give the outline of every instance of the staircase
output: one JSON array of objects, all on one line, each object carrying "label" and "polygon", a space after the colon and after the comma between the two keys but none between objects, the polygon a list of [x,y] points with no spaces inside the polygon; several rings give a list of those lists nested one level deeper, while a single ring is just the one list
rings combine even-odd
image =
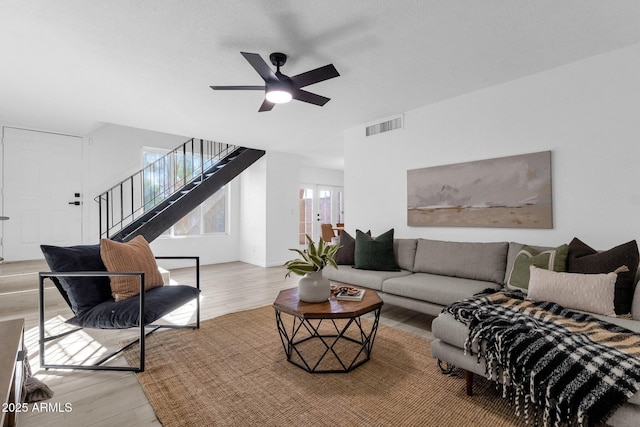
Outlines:
[{"label": "staircase", "polygon": [[191,139],[138,172],[117,184],[95,198],[99,205],[100,237],[120,241],[128,241],[139,235],[143,235],[148,242],[152,241],[264,155],[264,151],[199,139]]}]

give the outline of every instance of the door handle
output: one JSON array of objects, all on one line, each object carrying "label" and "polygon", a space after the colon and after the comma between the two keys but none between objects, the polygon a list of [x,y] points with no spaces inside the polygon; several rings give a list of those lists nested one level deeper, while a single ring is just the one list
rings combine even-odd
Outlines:
[{"label": "door handle", "polygon": [[68,202],[68,204],[78,206],[81,204],[80,201],[76,201],[72,202]]}]

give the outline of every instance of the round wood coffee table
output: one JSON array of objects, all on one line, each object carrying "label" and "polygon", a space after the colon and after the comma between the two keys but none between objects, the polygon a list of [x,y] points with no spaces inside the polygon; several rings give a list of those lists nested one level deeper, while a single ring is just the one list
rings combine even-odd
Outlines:
[{"label": "round wood coffee table", "polygon": [[[380,312],[383,302],[374,290],[366,290],[362,301],[339,301],[332,296],[328,301],[320,303],[308,303],[300,301],[296,288],[281,291],[273,304],[275,311],[277,326],[287,359],[291,363],[311,373],[334,373],[349,372],[369,360],[379,322]],[[370,325],[367,321],[363,324],[361,316],[369,312],[374,312],[374,318]],[[283,312],[291,316],[282,316]]]}]

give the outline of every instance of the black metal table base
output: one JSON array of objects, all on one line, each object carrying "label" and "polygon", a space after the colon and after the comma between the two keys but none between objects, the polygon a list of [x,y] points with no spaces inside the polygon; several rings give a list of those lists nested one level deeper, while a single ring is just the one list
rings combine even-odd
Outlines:
[{"label": "black metal table base", "polygon": [[[276,309],[276,321],[282,344],[289,362],[311,373],[341,373],[350,372],[370,359],[371,353],[379,322],[380,314],[380,308],[374,310],[374,319],[370,330],[364,330],[360,317],[340,319],[307,319],[295,316],[290,316],[294,319],[289,329],[283,321],[281,312]],[[307,343],[313,343],[321,351],[306,351],[302,347]],[[344,352],[343,346],[350,346],[350,351]],[[343,325],[336,322],[340,321],[347,322]],[[323,365],[333,365],[329,369]]]}]

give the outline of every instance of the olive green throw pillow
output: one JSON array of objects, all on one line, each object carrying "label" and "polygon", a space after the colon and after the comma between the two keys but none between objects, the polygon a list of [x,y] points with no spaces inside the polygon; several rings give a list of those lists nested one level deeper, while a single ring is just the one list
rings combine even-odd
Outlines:
[{"label": "olive green throw pillow", "polygon": [[354,259],[355,263],[354,268],[367,270],[388,271],[400,271],[396,261],[393,248],[394,234],[394,228],[376,237],[372,237],[356,229],[356,238]]},{"label": "olive green throw pillow", "polygon": [[517,289],[526,293],[529,287],[530,273],[530,266],[534,266],[548,270],[559,272],[566,272],[566,268],[568,252],[568,245],[564,244],[556,248],[544,251],[539,251],[529,246],[524,246],[520,252],[515,256],[514,264],[507,283],[508,289]]}]

